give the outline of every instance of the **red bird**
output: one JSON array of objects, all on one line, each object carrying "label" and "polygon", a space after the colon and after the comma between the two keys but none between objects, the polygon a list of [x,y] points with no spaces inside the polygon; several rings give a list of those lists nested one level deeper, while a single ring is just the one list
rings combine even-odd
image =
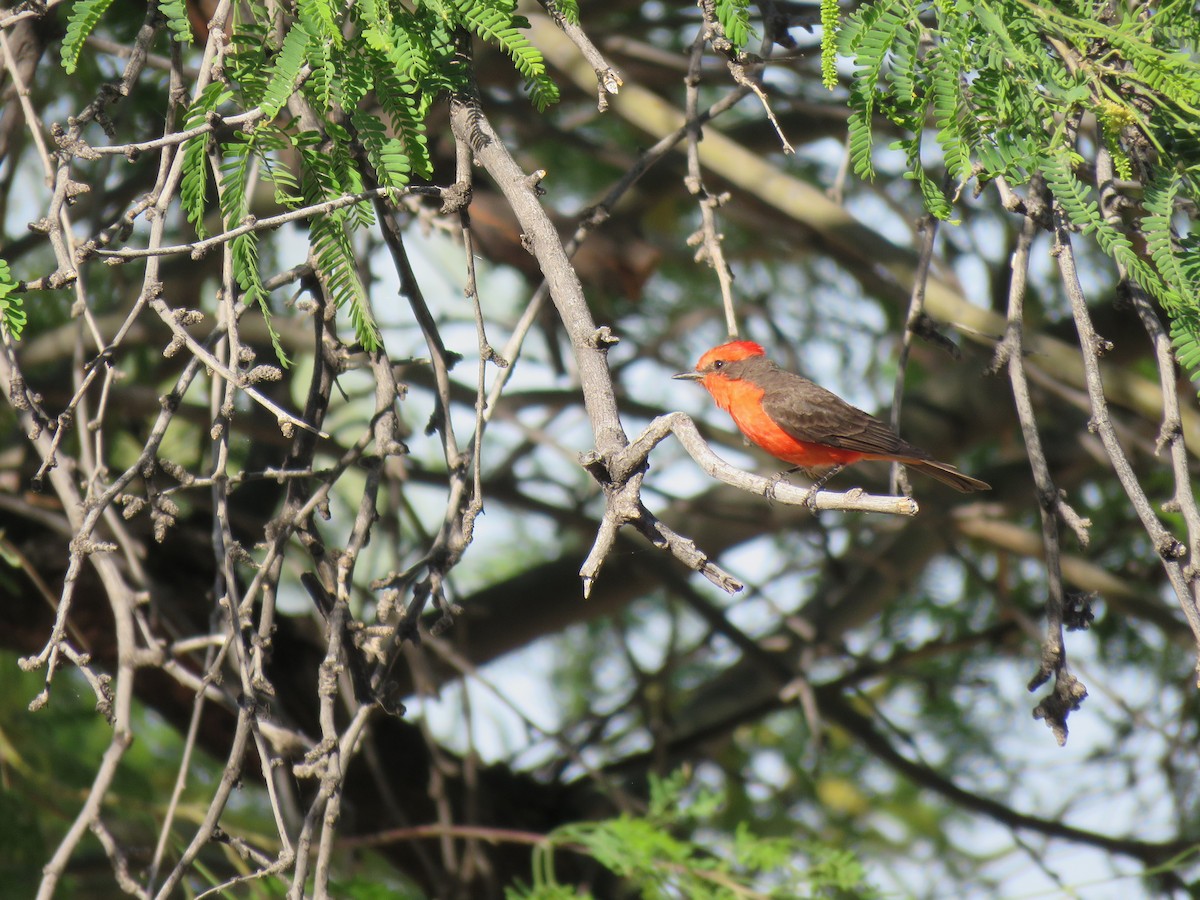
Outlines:
[{"label": "red bird", "polygon": [[991,489],[989,484],[958,471],[954,466],[934,460],[927,452],[903,440],[886,424],[805,378],[781,369],[768,359],[762,346],[752,341],[735,341],[710,349],[700,359],[694,371],[677,374],[673,378],[698,381],[707,389],[719,407],[729,412],[740,431],[756,446],[812,476],[818,476],[818,486],[843,467],[864,460],[895,461],[924,473],[961,492]]}]

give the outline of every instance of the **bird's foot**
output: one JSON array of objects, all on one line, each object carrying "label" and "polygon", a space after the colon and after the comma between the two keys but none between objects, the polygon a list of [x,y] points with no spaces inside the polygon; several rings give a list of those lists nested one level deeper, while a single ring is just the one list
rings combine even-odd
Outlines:
[{"label": "bird's foot", "polygon": [[821,485],[815,482],[806,493],[802,502],[805,507],[811,512],[815,514],[817,510],[816,505],[816,498],[821,489]]},{"label": "bird's foot", "polygon": [[795,472],[799,471],[799,467],[792,468],[775,474],[771,479],[764,493],[769,502],[773,502],[777,499],[776,492],[778,485],[787,481],[788,477]]},{"label": "bird's foot", "polygon": [[825,485],[830,479],[844,468],[844,465],[835,465],[827,470],[814,480],[806,494],[803,503],[809,510],[815,514],[816,510],[816,498]]}]

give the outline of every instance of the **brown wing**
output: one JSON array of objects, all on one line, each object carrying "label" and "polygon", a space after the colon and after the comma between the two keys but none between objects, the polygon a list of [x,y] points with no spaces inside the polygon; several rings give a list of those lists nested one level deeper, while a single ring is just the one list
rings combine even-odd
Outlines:
[{"label": "brown wing", "polygon": [[769,370],[756,374],[755,381],[765,389],[763,408],[781,428],[796,440],[867,454],[899,457],[916,460],[931,459],[928,453],[902,439],[886,424],[805,378],[772,366]]},{"label": "brown wing", "polygon": [[729,365],[730,376],[749,379],[764,389],[763,408],[779,427],[796,440],[884,458],[898,459],[962,493],[990,489],[987,483],[960,472],[952,465],[934,460],[926,451],[901,439],[889,426],[807,379],[781,369],[763,358],[735,362]]}]

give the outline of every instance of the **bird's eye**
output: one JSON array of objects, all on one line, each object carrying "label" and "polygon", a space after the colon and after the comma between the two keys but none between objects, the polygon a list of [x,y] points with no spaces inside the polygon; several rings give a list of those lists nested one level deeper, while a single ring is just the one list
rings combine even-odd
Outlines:
[{"label": "bird's eye", "polygon": [[712,363],[714,369],[718,370],[724,367],[726,361],[722,360],[717,360]]}]

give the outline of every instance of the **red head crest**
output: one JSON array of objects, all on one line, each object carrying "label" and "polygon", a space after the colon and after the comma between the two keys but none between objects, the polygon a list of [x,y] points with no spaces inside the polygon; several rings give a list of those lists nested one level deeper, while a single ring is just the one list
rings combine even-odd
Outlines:
[{"label": "red head crest", "polygon": [[716,360],[732,362],[749,358],[765,356],[765,349],[759,344],[752,341],[734,341],[713,348],[704,353],[697,364],[696,369],[700,371]]}]

